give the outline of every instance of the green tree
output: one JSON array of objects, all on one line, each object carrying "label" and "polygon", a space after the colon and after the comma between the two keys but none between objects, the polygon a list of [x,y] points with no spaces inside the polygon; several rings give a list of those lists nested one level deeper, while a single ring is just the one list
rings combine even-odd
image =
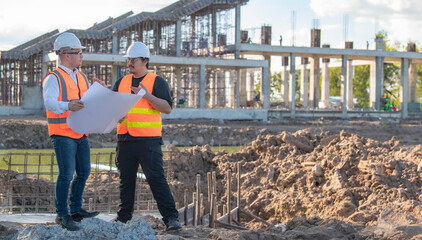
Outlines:
[{"label": "green tree", "polygon": [[270,101],[280,101],[281,99],[281,87],[282,85],[281,72],[275,72],[275,73],[271,75],[270,90]]},{"label": "green tree", "polygon": [[360,66],[355,66],[354,70],[353,89],[354,99],[355,97],[356,101],[355,107],[360,108],[368,108],[369,106],[369,90],[370,70],[370,66],[368,65],[358,65]]},{"label": "green tree", "polygon": [[341,84],[341,68],[339,67],[333,67],[335,68],[330,68],[330,96],[340,96]]},{"label": "green tree", "polygon": [[417,100],[418,102],[422,102],[422,64],[417,64],[417,76],[418,74],[417,81]]},{"label": "green tree", "polygon": [[400,72],[400,65],[399,67],[397,63],[384,63],[384,97],[390,97],[393,104],[393,105],[398,106],[400,105],[400,96],[399,98],[400,84],[401,79]]}]

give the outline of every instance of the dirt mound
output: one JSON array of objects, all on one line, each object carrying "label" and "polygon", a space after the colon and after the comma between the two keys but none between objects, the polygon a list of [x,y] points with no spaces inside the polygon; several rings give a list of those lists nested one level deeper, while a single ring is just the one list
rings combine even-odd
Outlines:
[{"label": "dirt mound", "polygon": [[[286,132],[276,135],[259,136],[250,146],[235,154],[214,153],[206,146],[178,152],[174,166],[174,180],[171,184],[177,201],[182,201],[183,189],[188,189],[192,192],[194,188],[193,177],[195,173],[199,173],[204,177],[207,171],[217,170],[218,192],[220,202],[226,203],[224,176],[228,169],[235,173],[237,161],[242,165],[241,188],[243,195],[241,205],[254,214],[274,224],[286,222],[296,216],[310,219],[316,216],[323,218],[333,218],[367,227],[378,226],[382,222],[394,227],[422,224],[422,173],[422,158],[421,145],[410,151],[403,150],[395,138],[385,142],[380,142],[343,131],[330,136],[323,132],[318,135],[312,135],[308,128],[291,134]],[[394,209],[395,215],[385,219],[385,209]],[[251,222],[246,225],[253,228],[263,228],[264,224]],[[203,194],[206,195],[206,182],[202,183]],[[232,188],[236,192],[236,183],[233,177]]]},{"label": "dirt mound", "polygon": [[[276,134],[281,131],[278,129],[272,130],[264,128],[240,127],[211,125],[185,124],[164,124],[163,129],[163,138],[166,144],[170,143],[177,146],[189,146],[209,144],[210,145],[225,145],[236,146],[247,145],[256,138],[258,134]],[[47,121],[43,120],[27,120],[5,119],[0,119],[0,149],[38,149],[53,148],[52,144],[48,134],[48,130]],[[103,147],[115,147],[117,142],[116,129],[113,129],[109,134],[89,134],[90,146],[94,148]]]}]

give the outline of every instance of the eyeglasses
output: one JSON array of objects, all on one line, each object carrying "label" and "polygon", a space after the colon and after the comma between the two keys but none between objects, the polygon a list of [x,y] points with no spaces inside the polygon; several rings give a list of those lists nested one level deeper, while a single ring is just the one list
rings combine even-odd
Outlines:
[{"label": "eyeglasses", "polygon": [[131,62],[135,63],[141,58],[128,58],[127,61],[128,62],[130,63]]},{"label": "eyeglasses", "polygon": [[81,55],[82,53],[81,49],[80,51],[74,52],[65,52],[62,54],[77,54]]}]

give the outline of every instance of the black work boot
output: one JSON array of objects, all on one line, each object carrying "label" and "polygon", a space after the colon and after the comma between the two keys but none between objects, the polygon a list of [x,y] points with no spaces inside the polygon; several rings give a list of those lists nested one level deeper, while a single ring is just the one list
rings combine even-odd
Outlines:
[{"label": "black work boot", "polygon": [[60,225],[64,228],[70,231],[76,231],[80,229],[69,215],[65,215],[67,216],[61,216],[63,217],[56,216],[55,222],[59,225]]},{"label": "black work boot", "polygon": [[85,210],[82,207],[75,212],[71,214],[72,219],[77,222],[79,222],[83,219],[85,218],[89,218],[97,216],[100,213],[97,211],[89,212]]},{"label": "black work boot", "polygon": [[119,222],[126,223],[131,220],[127,219],[123,219],[118,216],[115,217],[115,218],[110,221],[113,222]]},{"label": "black work boot", "polygon": [[181,228],[181,226],[178,219],[175,218],[171,218],[171,220],[170,218],[166,224],[166,231],[176,230]]}]

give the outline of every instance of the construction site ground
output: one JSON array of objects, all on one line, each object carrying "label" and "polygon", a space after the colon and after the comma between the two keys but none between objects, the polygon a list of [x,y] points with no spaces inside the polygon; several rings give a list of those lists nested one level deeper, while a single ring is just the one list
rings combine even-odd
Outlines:
[{"label": "construction site ground", "polygon": [[[250,230],[239,230],[220,228],[214,229],[204,226],[186,227],[174,232],[165,232],[161,219],[150,216],[144,218],[160,239],[422,239],[422,119],[397,120],[393,119],[352,120],[332,119],[302,119],[293,121],[285,119],[266,122],[254,121],[164,120],[163,137],[168,149],[176,153],[173,165],[174,177],[169,183],[176,201],[183,202],[184,189],[194,192],[196,174],[204,175],[212,171],[217,171],[217,198],[220,203],[226,202],[225,188],[227,184],[225,177],[227,171],[236,172],[236,164],[240,163],[242,170],[241,178],[242,208],[272,224],[270,227],[263,223],[243,216],[241,224]],[[51,148],[47,132],[47,124],[44,116],[23,116],[19,117],[0,117],[0,149],[26,149]],[[0,221],[0,238],[8,233],[11,239],[28,239],[28,234],[40,236],[39,228]],[[90,134],[91,147],[113,147],[116,143],[115,131],[109,134]],[[244,146],[238,153],[212,152],[210,147],[219,145]],[[184,150],[179,150],[173,146],[195,146]],[[236,180],[232,178],[233,191],[237,191]],[[206,182],[200,191],[206,194]]]}]

